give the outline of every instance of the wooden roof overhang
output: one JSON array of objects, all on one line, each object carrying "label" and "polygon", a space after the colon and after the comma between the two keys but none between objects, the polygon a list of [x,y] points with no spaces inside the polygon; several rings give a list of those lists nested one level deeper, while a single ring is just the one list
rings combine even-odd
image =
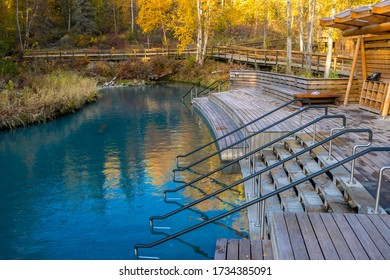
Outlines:
[{"label": "wooden roof overhang", "polygon": [[390,34],[390,0],[386,0],[370,6],[366,6],[348,10],[340,13],[332,17],[324,18],[320,19],[321,26],[335,28],[342,30],[342,35],[346,37],[371,34],[377,35]]},{"label": "wooden roof overhang", "polygon": [[[361,52],[361,63],[363,80],[366,80],[367,76],[367,65],[365,51],[365,39],[362,39],[363,35],[390,35],[390,0],[386,0],[370,6],[365,6],[348,10],[327,18],[320,19],[320,25],[324,27],[336,28],[342,30],[342,37],[358,36],[355,47],[352,65],[351,66],[351,73],[355,73],[359,51]],[[388,87],[384,104],[381,114],[385,118],[390,111],[390,87]],[[344,105],[347,105],[354,75],[351,74],[345,96]],[[374,37],[383,38],[382,36],[372,36]],[[385,42],[386,46],[388,46],[389,42]]]}]

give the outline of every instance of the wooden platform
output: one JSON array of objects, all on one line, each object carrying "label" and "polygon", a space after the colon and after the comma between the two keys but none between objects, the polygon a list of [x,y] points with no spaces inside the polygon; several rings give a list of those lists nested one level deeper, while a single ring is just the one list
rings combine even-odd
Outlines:
[{"label": "wooden platform", "polygon": [[271,240],[262,240],[234,239],[230,239],[222,238],[217,240],[214,260],[272,260],[273,258],[271,244]]},{"label": "wooden platform", "polygon": [[390,215],[373,215],[342,213],[288,213],[278,212],[273,214],[271,234],[271,240],[256,241],[243,239],[218,239],[216,244],[215,259],[259,260],[267,260],[271,259],[280,260],[390,260]]},{"label": "wooden platform", "polygon": [[332,213],[275,213],[273,216],[271,238],[273,251],[275,259],[284,260],[390,260],[390,215],[375,215]]}]

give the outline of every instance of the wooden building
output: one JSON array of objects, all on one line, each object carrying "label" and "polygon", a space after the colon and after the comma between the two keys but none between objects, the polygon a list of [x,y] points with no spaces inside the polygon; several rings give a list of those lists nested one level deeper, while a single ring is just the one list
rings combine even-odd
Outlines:
[{"label": "wooden building", "polygon": [[[389,115],[390,103],[390,4],[390,0],[386,0],[370,6],[366,6],[348,10],[331,17],[321,19],[320,22],[323,27],[337,28],[342,30],[342,36],[353,38],[355,42],[354,59],[351,72],[351,81],[354,76],[358,78],[361,91],[359,105],[364,109],[378,113],[385,117]],[[370,79],[374,72],[380,73],[380,79]],[[344,101],[345,106],[349,101],[349,93],[347,89]]]}]

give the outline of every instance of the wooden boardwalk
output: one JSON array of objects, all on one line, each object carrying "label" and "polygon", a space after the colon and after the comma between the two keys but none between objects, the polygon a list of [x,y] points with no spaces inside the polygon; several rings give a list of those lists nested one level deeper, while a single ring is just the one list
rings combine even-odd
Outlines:
[{"label": "wooden boardwalk", "polygon": [[390,215],[373,215],[342,213],[300,213],[278,212],[273,215],[271,227],[271,240],[259,240],[255,241],[242,239],[218,239],[216,244],[215,259],[235,260],[265,260],[269,259],[282,260],[390,260]]},{"label": "wooden boardwalk", "polygon": [[274,259],[272,249],[272,245],[270,240],[262,240],[234,239],[228,239],[222,238],[217,240],[214,260],[270,260]]}]

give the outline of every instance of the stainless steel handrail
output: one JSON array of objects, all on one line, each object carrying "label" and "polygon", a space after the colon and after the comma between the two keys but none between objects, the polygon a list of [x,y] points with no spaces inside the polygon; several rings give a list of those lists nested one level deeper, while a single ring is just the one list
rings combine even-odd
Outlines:
[{"label": "stainless steel handrail", "polygon": [[[177,168],[173,170],[173,174],[174,174],[173,178],[175,181],[176,173],[177,172],[184,171],[214,156],[219,154],[224,151],[244,141],[246,141],[254,136],[255,136],[275,126],[284,122],[289,119],[290,119],[295,116],[301,114],[305,111],[313,109],[324,109],[325,115],[324,113],[325,117],[328,113],[328,107],[326,106],[311,105],[303,108],[293,113],[282,119],[271,124],[260,130],[255,133],[249,135],[236,142],[225,147],[203,158],[196,161],[185,167],[181,168]],[[238,162],[237,158],[236,160],[230,162],[225,165],[227,166],[231,165],[234,163]],[[244,157],[239,157],[240,161]]]},{"label": "stainless steel handrail", "polygon": [[196,86],[196,84],[193,84],[193,85],[187,93],[181,97],[181,102],[184,102],[184,98],[190,94],[192,93],[192,91]]},{"label": "stainless steel handrail", "polygon": [[[276,163],[266,167],[267,168],[262,169],[263,172],[255,172],[259,175],[276,167],[288,161],[297,157],[302,154],[311,150],[314,148],[319,146],[346,133],[366,133],[372,131],[368,129],[346,129],[342,131],[329,137],[306,148],[284,159],[279,161]],[[164,215],[160,216],[154,216],[150,217],[150,224],[151,230],[153,227],[153,220],[159,219],[160,220],[165,219],[176,214],[193,206],[217,195],[237,185],[238,184],[232,184],[225,187],[207,195],[199,199],[194,201]],[[251,176],[251,174],[245,178],[236,182],[240,181],[245,182],[247,177],[256,178]]]},{"label": "stainless steel handrail", "polygon": [[[372,141],[373,137],[372,132],[369,136],[369,138],[368,143],[364,144],[359,144],[354,146],[352,152],[354,155],[356,152],[357,148],[364,147],[368,147],[372,145]],[[354,179],[355,167],[355,161],[354,159],[351,163],[351,167],[350,178],[348,183],[350,184],[354,184],[356,183]]]},{"label": "stainless steel handrail", "polygon": [[390,169],[390,166],[385,166],[381,168],[379,175],[378,185],[377,189],[376,200],[374,211],[374,214],[379,214],[378,207],[379,209],[379,204],[380,196],[383,180],[383,174],[386,170]]},{"label": "stainless steel handrail", "polygon": [[[390,152],[390,147],[370,147],[349,157],[337,162],[307,176],[278,189],[265,195],[263,195],[244,204],[231,210],[198,224],[171,235],[159,240],[149,244],[136,244],[134,247],[135,257],[138,258],[138,252],[139,248],[151,248],[182,235],[197,229],[214,222],[225,217],[235,213],[280,193],[313,178],[329,171],[335,168],[345,164],[366,154],[372,152]],[[240,184],[247,180],[251,179],[252,177],[260,175],[265,170],[263,169],[241,180],[236,184]],[[327,138],[328,140],[333,139],[348,131],[351,131],[351,129],[347,129]],[[311,148],[316,148],[318,143],[309,147]],[[298,156],[304,153],[300,152],[294,155]]]},{"label": "stainless steel handrail", "polygon": [[164,200],[167,200],[166,194],[170,192],[175,192],[189,186],[191,186],[195,183],[200,181],[219,171],[223,170],[223,169],[232,165],[266,148],[296,133],[305,128],[310,126],[315,123],[323,119],[328,118],[342,118],[344,126],[346,123],[346,117],[343,115],[325,115],[318,118],[298,128],[283,135],[278,138],[271,141],[266,144],[255,149],[240,157],[236,158],[236,159],[225,164],[207,173],[196,178],[191,181],[180,186],[174,189],[164,190]]},{"label": "stainless steel handrail", "polygon": [[[256,122],[264,118],[269,116],[274,113],[292,104],[297,101],[306,101],[309,103],[309,107],[311,104],[311,100],[309,99],[300,98],[298,99],[292,100],[287,102],[280,106],[270,111],[251,121],[243,125],[236,129],[235,129],[220,137],[191,151],[183,155],[178,155],[176,158],[176,165],[179,169],[179,164],[178,159],[180,158],[184,158],[194,154],[215,143],[239,131]],[[186,167],[181,167],[184,168]]]}]

